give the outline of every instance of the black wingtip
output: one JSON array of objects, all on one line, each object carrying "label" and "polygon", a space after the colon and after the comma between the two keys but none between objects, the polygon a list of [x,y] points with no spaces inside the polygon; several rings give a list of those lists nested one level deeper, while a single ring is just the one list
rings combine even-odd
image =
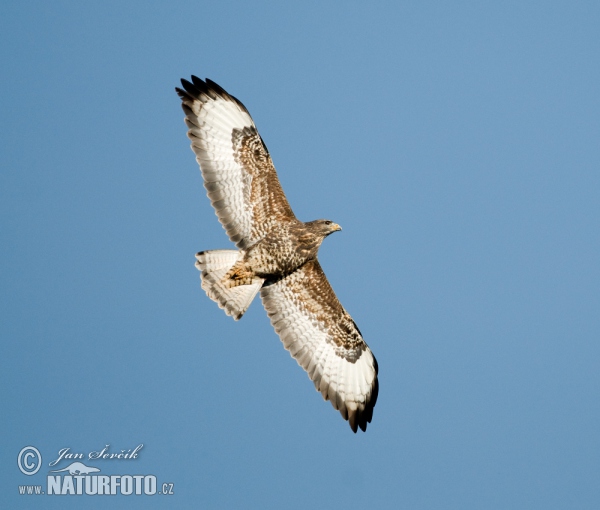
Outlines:
[{"label": "black wingtip", "polygon": [[189,95],[193,97],[197,97],[201,94],[201,90],[188,80],[182,78],[181,83],[184,89]]},{"label": "black wingtip", "polygon": [[358,429],[358,422],[360,418],[359,417],[358,412],[356,409],[355,411],[349,412],[348,418],[348,422],[352,431],[356,434]]},{"label": "black wingtip", "polygon": [[207,79],[206,82],[194,75],[191,76],[192,83],[200,92],[205,94],[212,98],[212,99],[216,99],[218,95],[215,92],[209,84],[210,80]]},{"label": "black wingtip", "polygon": [[230,96],[230,94],[225,91],[222,87],[215,82],[207,78],[206,81],[206,85],[208,86],[217,92],[222,95]]},{"label": "black wingtip", "polygon": [[378,373],[378,365],[375,357],[373,357],[376,376],[373,385],[371,394],[369,400],[362,411],[357,411],[351,415],[349,414],[349,424],[354,433],[356,433],[359,427],[364,432],[366,432],[368,424],[371,423],[373,415],[374,408],[377,402],[379,390],[379,383],[377,375]]},{"label": "black wingtip", "polygon": [[201,79],[194,75],[191,76],[192,83],[200,89],[206,88],[206,83]]},{"label": "black wingtip", "polygon": [[219,97],[232,101],[243,111],[249,114],[248,110],[243,103],[223,89],[222,87],[215,82],[209,79],[203,80],[192,74],[191,78],[191,82],[185,79],[181,79],[181,83],[186,95],[182,95],[183,90],[176,88],[176,90],[182,99],[189,97],[195,99],[199,99],[201,94],[204,94],[212,99],[216,99]]},{"label": "black wingtip", "polygon": [[192,99],[190,95],[184,90],[178,87],[175,87],[175,90],[178,95],[182,100],[184,99],[188,99],[188,98]]}]

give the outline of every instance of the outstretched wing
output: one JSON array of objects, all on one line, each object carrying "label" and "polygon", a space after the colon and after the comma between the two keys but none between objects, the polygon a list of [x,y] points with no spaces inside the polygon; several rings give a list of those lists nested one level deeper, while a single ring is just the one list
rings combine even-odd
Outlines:
[{"label": "outstretched wing", "polygon": [[244,249],[261,239],[275,224],[291,220],[295,218],[280,184],[269,153],[257,130],[249,113],[242,103],[211,80],[204,81],[192,75],[192,82],[181,79],[184,90],[175,88],[181,98],[192,149],[201,168],[205,188],[218,217],[229,237],[240,249]]},{"label": "outstretched wing", "polygon": [[272,324],[287,350],[306,371],[318,390],[348,422],[355,433],[359,427],[364,431],[371,420],[378,393],[377,362],[351,317],[339,302],[318,261],[311,260],[289,275],[271,284],[266,284],[261,291],[261,298]]}]

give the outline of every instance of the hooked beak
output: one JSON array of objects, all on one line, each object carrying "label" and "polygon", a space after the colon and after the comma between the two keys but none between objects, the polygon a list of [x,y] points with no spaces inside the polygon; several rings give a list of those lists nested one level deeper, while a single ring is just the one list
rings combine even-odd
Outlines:
[{"label": "hooked beak", "polygon": [[334,222],[331,226],[333,232],[337,231],[341,231],[342,230],[341,226],[335,223]]}]

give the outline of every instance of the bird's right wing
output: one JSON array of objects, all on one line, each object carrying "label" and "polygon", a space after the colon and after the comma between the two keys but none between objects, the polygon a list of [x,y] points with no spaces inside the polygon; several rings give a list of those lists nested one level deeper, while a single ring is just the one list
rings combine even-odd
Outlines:
[{"label": "bird's right wing", "polygon": [[205,188],[218,217],[229,237],[240,249],[245,249],[264,237],[275,224],[296,219],[282,189],[269,153],[249,113],[242,103],[211,80],[204,81],[192,75],[192,82],[182,79],[183,89],[175,88],[181,98],[192,149],[201,168]]},{"label": "bird's right wing", "polygon": [[273,326],[288,351],[305,370],[325,400],[330,400],[333,405],[349,423],[355,433],[359,427],[364,431],[371,420],[378,393],[377,362],[351,317],[339,302],[317,259],[308,262],[292,273],[270,284],[266,284],[261,290],[261,298]]}]

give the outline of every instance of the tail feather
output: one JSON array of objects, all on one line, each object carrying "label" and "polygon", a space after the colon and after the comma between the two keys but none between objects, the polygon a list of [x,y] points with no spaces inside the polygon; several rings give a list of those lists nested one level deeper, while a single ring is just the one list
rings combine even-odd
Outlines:
[{"label": "tail feather", "polygon": [[226,314],[233,317],[236,321],[241,318],[264,283],[264,279],[255,276],[251,284],[228,288],[224,286],[221,280],[234,264],[243,257],[243,252],[235,250],[213,250],[196,253],[196,266],[201,272],[201,285],[210,299],[214,301],[224,310]]}]

